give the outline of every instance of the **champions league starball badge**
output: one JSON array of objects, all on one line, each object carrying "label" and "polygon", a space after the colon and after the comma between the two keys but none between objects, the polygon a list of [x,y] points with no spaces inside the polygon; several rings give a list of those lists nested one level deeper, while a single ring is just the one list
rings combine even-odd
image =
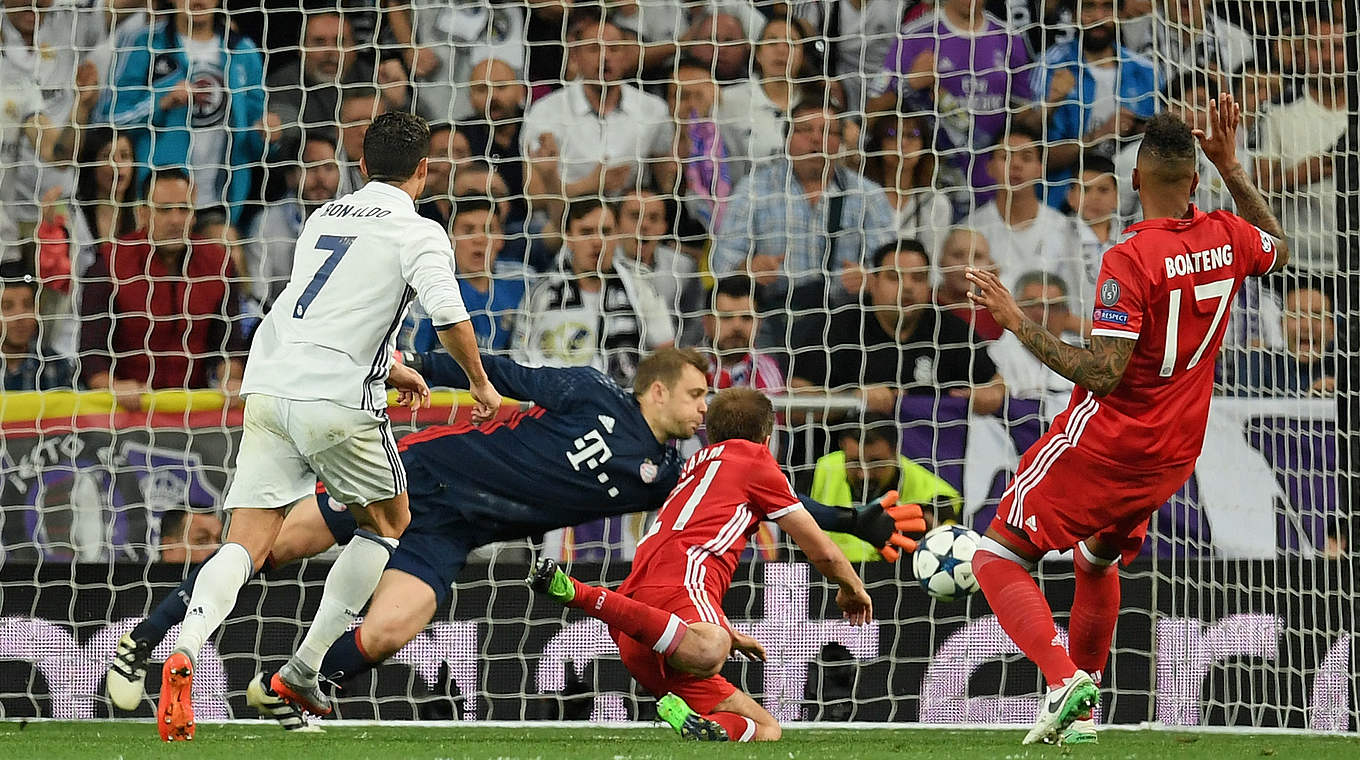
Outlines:
[{"label": "champions league starball badge", "polygon": [[1102,284],[1100,290],[1100,299],[1103,306],[1114,306],[1118,301],[1121,293],[1120,284],[1113,278],[1108,278]]}]

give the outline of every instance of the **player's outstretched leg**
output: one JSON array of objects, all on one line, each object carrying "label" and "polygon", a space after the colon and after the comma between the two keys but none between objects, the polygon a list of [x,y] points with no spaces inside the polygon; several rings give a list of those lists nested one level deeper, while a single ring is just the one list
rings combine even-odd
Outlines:
[{"label": "player's outstretched leg", "polygon": [[720,723],[697,713],[682,699],[673,693],[668,693],[660,698],[657,703],[658,717],[672,727],[684,739],[700,741],[731,741],[729,733]]},{"label": "player's outstretched leg", "polygon": [[[1098,687],[1106,666],[1119,611],[1121,591],[1117,563],[1118,552],[1107,548],[1093,539],[1079,544],[1074,552],[1075,591],[1069,626],[1069,651],[1074,664],[1081,670],[1089,673]],[[1089,714],[1081,717],[1062,733],[1062,744],[1093,743],[1099,741],[1095,725]],[[1111,554],[1117,555],[1114,560],[1107,557]]]},{"label": "player's outstretched leg", "polygon": [[531,587],[564,605],[578,609],[632,638],[649,646],[658,653],[669,656],[677,652],[688,630],[688,625],[676,615],[629,598],[619,593],[581,583],[568,575],[551,558],[544,558],[539,561],[527,580]]}]

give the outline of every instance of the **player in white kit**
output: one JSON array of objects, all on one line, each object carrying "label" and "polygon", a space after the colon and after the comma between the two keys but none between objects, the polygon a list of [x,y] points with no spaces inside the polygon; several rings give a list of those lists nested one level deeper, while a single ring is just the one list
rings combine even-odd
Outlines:
[{"label": "player in white kit", "polygon": [[271,690],[309,712],[326,715],[331,705],[316,683],[322,655],[368,602],[409,518],[405,476],[386,414],[388,383],[412,406],[428,405],[429,391],[419,374],[393,362],[396,332],[414,295],[434,321],[441,342],[471,378],[475,423],[491,418],[500,405],[500,396],[487,379],[454,273],[450,242],[440,225],[416,215],[414,204],[426,181],[430,131],[422,119],[403,113],[389,113],[377,118],[366,133],[361,168],[370,181],[359,190],[322,206],[307,220],[297,241],[291,279],[258,330],[250,352],[241,392],[247,398],[237,470],[224,504],[232,513],[223,547],[202,566],[174,652],[164,664],[156,722],[165,741],[193,739],[192,674],[198,650],[233,608],[241,585],[262,566],[284,520],[285,508],[314,493],[317,479],[356,516],[359,526],[328,574],[318,612],[297,652],[272,680]]}]

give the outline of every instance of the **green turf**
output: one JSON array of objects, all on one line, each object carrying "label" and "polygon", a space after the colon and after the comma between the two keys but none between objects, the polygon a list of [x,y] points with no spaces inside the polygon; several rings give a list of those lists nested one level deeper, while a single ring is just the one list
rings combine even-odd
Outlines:
[{"label": "green turf", "polygon": [[1360,740],[1348,737],[1267,735],[1263,736],[1111,731],[1102,735],[1101,745],[1065,748],[1020,746],[1022,732],[870,729],[834,730],[790,729],[779,744],[700,744],[680,741],[669,729],[584,729],[471,727],[455,724],[447,728],[404,727],[398,724],[375,727],[332,727],[324,733],[287,734],[271,725],[203,725],[192,743],[162,744],[150,722],[0,723],[0,758],[79,758],[83,760],[161,758],[244,760],[418,760],[422,758],[474,758],[563,760],[585,758],[669,760],[687,758],[797,759],[802,758],[886,758],[1022,760],[1048,758],[1143,760],[1225,760],[1257,757],[1322,759],[1360,757]]}]

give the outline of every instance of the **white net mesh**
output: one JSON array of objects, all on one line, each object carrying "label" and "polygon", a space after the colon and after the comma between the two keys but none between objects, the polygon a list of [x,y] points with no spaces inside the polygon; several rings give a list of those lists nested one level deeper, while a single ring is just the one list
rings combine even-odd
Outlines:
[{"label": "white net mesh", "polygon": [[[627,385],[640,355],[672,342],[710,352],[715,387],[749,384],[781,397],[778,455],[800,489],[831,503],[863,500],[831,452],[873,460],[862,417],[885,419],[915,469],[907,497],[983,531],[1020,456],[1064,405],[1071,388],[967,303],[964,265],[994,266],[1038,321],[1077,342],[1089,324],[1100,257],[1142,213],[1131,175],[1143,124],[1164,109],[1200,126],[1208,99],[1226,89],[1244,106],[1239,158],[1277,212],[1295,255],[1289,270],[1245,289],[1232,305],[1205,450],[1192,481],[1154,517],[1141,558],[1129,568],[1102,712],[1106,720],[1355,730],[1350,525],[1359,160],[1354,4],[1231,1],[845,0],[621,0],[612,3],[421,0],[254,3],[36,1],[6,4],[0,60],[0,252],[4,277],[0,468],[0,714],[84,717],[111,713],[99,682],[114,644],[182,575],[214,542],[242,418],[218,391],[235,388],[251,333],[290,277],[293,243],[307,213],[362,184],[363,130],[382,111],[413,110],[433,124],[429,177],[418,211],[448,228],[482,349],[530,364],[591,365]],[[1026,723],[1041,683],[978,598],[929,604],[904,564],[862,566],[883,622],[855,632],[833,621],[830,592],[765,528],[727,601],[728,616],[766,643],[772,661],[724,671],[783,719]],[[527,547],[506,544],[476,555],[430,629],[340,704],[344,717],[627,718],[652,714],[596,623],[532,608],[520,581]],[[251,583],[199,679],[218,699],[201,718],[239,714],[255,663],[287,655],[316,606],[325,564]],[[576,563],[581,577],[621,581],[646,516],[606,520],[547,534],[542,547]],[[1204,211],[1234,207],[1217,169],[1201,157],[1194,201]],[[1072,569],[1059,558],[1040,570],[1056,610],[1068,609]],[[401,333],[402,349],[434,350],[434,333],[417,308]],[[449,399],[410,427],[453,418]],[[876,252],[900,238],[922,254]]]}]

